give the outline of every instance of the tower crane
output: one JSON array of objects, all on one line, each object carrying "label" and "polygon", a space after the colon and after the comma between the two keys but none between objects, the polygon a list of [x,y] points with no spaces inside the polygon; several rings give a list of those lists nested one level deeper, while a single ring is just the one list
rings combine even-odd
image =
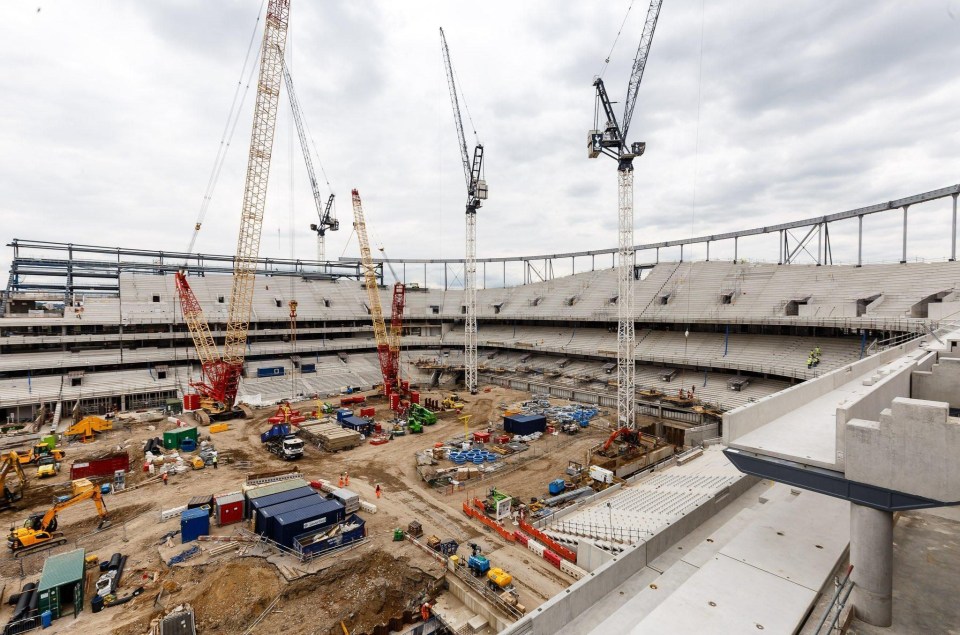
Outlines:
[{"label": "tower crane", "polygon": [[256,268],[262,229],[270,164],[276,123],[285,47],[289,17],[290,0],[269,0],[260,55],[260,68],[241,215],[241,222],[236,252],[224,348],[221,356],[201,306],[182,271],[176,274],[175,279],[182,311],[195,346],[202,370],[201,380],[190,384],[200,393],[201,408],[197,415],[203,425],[209,424],[211,420],[228,418],[238,415],[249,417],[253,412],[245,406],[234,407],[246,351],[249,324],[252,307]]},{"label": "tower crane", "polygon": [[[635,372],[634,287],[635,271],[633,189],[633,160],[645,151],[645,142],[628,143],[628,132],[661,7],[663,0],[651,0],[628,84],[622,127],[619,123],[601,77],[595,78],[596,101],[594,129],[588,133],[588,156],[595,159],[602,153],[617,160],[619,193],[618,210],[618,347],[617,407],[619,427],[635,428]],[[605,125],[600,129],[599,118],[601,108],[606,119]]]},{"label": "tower crane", "polygon": [[477,370],[478,361],[476,307],[476,212],[487,198],[488,192],[486,182],[482,179],[484,148],[482,144],[476,143],[471,161],[467,148],[450,54],[444,32],[441,26],[440,33],[443,56],[466,184],[467,188],[465,271],[464,281],[465,327],[465,385],[471,394],[476,394],[478,389]]},{"label": "tower crane", "polygon": [[318,216],[319,222],[310,224],[310,229],[317,233],[317,262],[325,262],[325,235],[328,230],[339,231],[339,222],[333,213],[333,207],[335,196],[332,192],[324,205],[315,173],[299,102],[294,89],[293,80],[288,68],[284,63],[283,73],[288,96],[306,167]]},{"label": "tower crane", "polygon": [[399,338],[402,327],[402,314],[405,296],[403,283],[398,282],[394,285],[392,302],[393,314],[391,321],[391,332],[388,337],[378,287],[378,282],[369,242],[361,199],[357,189],[352,189],[352,198],[354,217],[354,228],[357,235],[361,254],[361,265],[364,271],[365,285],[368,296],[368,304],[373,323],[378,355],[382,373],[384,395],[388,397],[395,392],[402,392],[402,386],[399,375]]}]

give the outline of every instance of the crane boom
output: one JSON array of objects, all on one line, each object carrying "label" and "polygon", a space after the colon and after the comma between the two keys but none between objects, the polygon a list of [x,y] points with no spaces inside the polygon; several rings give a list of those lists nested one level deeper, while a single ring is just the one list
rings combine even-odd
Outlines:
[{"label": "crane boom", "polygon": [[383,316],[382,306],[378,288],[378,282],[367,233],[361,199],[357,189],[352,189],[352,199],[354,215],[354,226],[360,247],[361,257],[361,265],[364,271],[365,285],[368,296],[368,308],[373,322],[375,339],[377,346],[378,355],[384,380],[384,392],[389,393],[391,380],[395,379],[395,374],[391,374],[391,364],[390,345]]},{"label": "crane boom", "polygon": [[469,190],[471,184],[472,170],[463,128],[455,82],[449,51],[442,26],[440,32],[443,56],[445,65],[447,79],[458,138],[466,184]]},{"label": "crane boom", "polygon": [[234,263],[234,273],[223,359],[239,376],[245,356],[250,316],[252,308],[256,266],[262,230],[266,196],[281,84],[283,60],[289,17],[290,0],[269,0],[260,58],[260,69],[241,217],[241,223]]},{"label": "crane boom", "polygon": [[339,229],[339,221],[331,215],[334,198],[334,194],[331,193],[325,206],[321,195],[313,164],[299,102],[295,92],[292,77],[287,66],[283,64],[283,73],[286,89],[301,147],[316,209],[318,215],[319,223],[311,225],[311,229],[317,232],[318,240],[317,261],[325,261],[325,254],[324,237],[327,229],[335,231]]},{"label": "crane boom", "polygon": [[182,311],[201,363],[202,380],[190,384],[200,392],[203,408],[198,415],[201,423],[210,423],[210,414],[219,415],[231,412],[235,402],[244,359],[252,304],[257,259],[259,250],[271,156],[276,122],[289,13],[290,0],[269,0],[260,55],[260,70],[242,208],[241,223],[236,252],[225,342],[222,357],[219,352],[202,309],[183,272],[178,272],[175,279]]},{"label": "crane boom", "polygon": [[650,50],[655,29],[662,4],[662,0],[652,0],[648,10],[644,26],[628,85],[627,93],[622,126],[622,140],[626,143],[628,132],[636,102],[639,86],[641,82]]}]

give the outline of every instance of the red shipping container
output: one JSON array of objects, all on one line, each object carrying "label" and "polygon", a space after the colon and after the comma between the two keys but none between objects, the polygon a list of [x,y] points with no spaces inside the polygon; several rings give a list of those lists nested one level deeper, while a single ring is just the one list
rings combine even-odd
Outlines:
[{"label": "red shipping container", "polygon": [[114,454],[100,459],[82,462],[75,462],[71,465],[70,474],[71,480],[102,476],[108,476],[112,477],[115,471],[120,470],[127,472],[130,468],[130,462],[129,455],[125,453]]},{"label": "red shipping container", "polygon": [[360,409],[360,417],[371,417],[375,416],[375,407],[366,407]]}]

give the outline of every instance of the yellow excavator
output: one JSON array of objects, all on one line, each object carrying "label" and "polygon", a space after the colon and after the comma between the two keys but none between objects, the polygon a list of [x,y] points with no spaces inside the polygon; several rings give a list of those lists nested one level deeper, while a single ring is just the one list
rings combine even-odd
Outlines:
[{"label": "yellow excavator", "polygon": [[[22,498],[22,493],[26,486],[26,478],[23,470],[20,464],[19,455],[14,451],[2,455],[2,463],[0,463],[0,497],[0,509],[7,509],[13,506],[11,505]],[[7,477],[11,474],[11,472],[15,473],[19,480],[20,486],[19,490],[12,489],[6,482]]]},{"label": "yellow excavator", "polygon": [[87,416],[74,424],[64,432],[64,437],[80,437],[81,442],[86,443],[95,440],[95,433],[112,430],[112,422],[97,416]]},{"label": "yellow excavator", "polygon": [[57,514],[64,509],[87,500],[92,500],[95,504],[100,521],[97,529],[101,529],[109,524],[108,511],[103,501],[100,490],[88,479],[79,479],[72,482],[73,495],[69,499],[57,503],[44,514],[32,514],[20,528],[12,528],[8,537],[8,546],[15,557],[20,557],[29,553],[56,546],[67,542],[62,532],[57,531]]}]

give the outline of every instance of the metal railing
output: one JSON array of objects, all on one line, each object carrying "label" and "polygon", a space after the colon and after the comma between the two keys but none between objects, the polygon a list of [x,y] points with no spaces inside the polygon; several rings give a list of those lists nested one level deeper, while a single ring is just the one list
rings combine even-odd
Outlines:
[{"label": "metal railing", "polygon": [[[844,578],[835,582],[836,588],[833,598],[821,618],[813,635],[829,634],[833,632],[841,615],[854,586],[851,576],[853,565],[849,565],[846,571]],[[833,616],[827,629],[823,630],[832,612]]]}]

